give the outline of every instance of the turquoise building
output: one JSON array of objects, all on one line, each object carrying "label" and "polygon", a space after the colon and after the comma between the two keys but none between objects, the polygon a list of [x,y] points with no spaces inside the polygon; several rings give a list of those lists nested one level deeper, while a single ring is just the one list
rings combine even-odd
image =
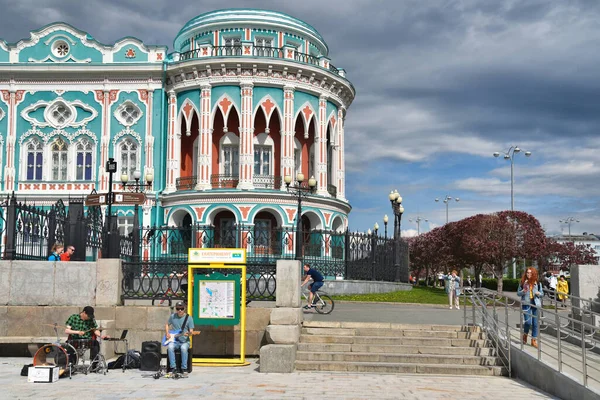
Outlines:
[{"label": "turquoise building", "polygon": [[[141,206],[140,225],[184,227],[197,224],[223,229],[237,224],[266,231],[276,228],[294,228],[297,210],[297,197],[287,192],[283,177],[301,174],[316,180],[316,192],[302,201],[303,229],[345,231],[351,206],[346,199],[344,157],[344,119],[356,93],[344,70],[333,65],[328,57],[328,46],[318,32],[308,24],[284,13],[250,9],[229,9],[204,13],[187,22],[175,37],[172,52],[165,45],[149,45],[134,37],[126,37],[110,45],[99,43],[89,34],[62,22],[43,27],[17,43],[0,42],[0,164],[2,168],[1,190],[40,205],[51,205],[57,201],[109,191],[109,175],[104,168],[110,157],[118,163],[111,190],[122,192],[121,178],[128,177],[130,184],[136,171],[143,181],[152,178],[145,203]],[[121,234],[128,235],[133,227],[133,205],[113,207]]]}]

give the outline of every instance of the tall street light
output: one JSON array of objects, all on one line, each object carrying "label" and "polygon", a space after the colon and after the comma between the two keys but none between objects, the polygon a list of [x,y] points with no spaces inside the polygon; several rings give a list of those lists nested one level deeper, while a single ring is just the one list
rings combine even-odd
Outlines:
[{"label": "tall street light", "polygon": [[394,239],[399,239],[401,236],[400,232],[401,226],[401,218],[404,211],[404,207],[402,205],[402,198],[396,189],[395,191],[391,191],[388,197],[390,201],[394,215]]},{"label": "tall street light", "polygon": [[388,220],[388,215],[386,215],[388,214],[384,215],[383,219],[385,231],[385,237],[387,240],[387,226],[389,219]]},{"label": "tall street light", "polygon": [[570,239],[571,237],[571,224],[573,223],[577,223],[581,222],[574,217],[571,216],[564,219],[558,221],[562,224],[567,224],[568,226],[568,233]]},{"label": "tall street light", "polygon": [[401,228],[401,218],[405,208],[402,205],[402,198],[396,189],[390,192],[388,197],[390,201],[394,215],[394,229],[393,252],[393,257],[396,274],[395,281],[399,282],[403,279],[407,280],[408,276],[408,269],[406,272],[404,279],[400,270],[400,256],[401,258],[400,250]]},{"label": "tall street light", "polygon": [[283,178],[288,192],[297,196],[296,230],[296,241],[295,260],[302,260],[303,237],[302,234],[302,198],[314,193],[317,184],[315,178],[311,177],[308,181],[308,187],[303,185],[304,179],[304,174],[298,173],[296,176],[296,181],[295,185],[291,186],[292,180],[292,176],[287,175]]},{"label": "tall street light", "polygon": [[[451,200],[456,200],[454,201],[459,202],[460,200],[458,197],[454,198],[448,195],[446,195],[444,199],[442,199],[446,206],[446,225],[449,221],[448,216],[448,207]],[[437,198],[436,197],[435,202],[439,202],[440,200],[441,199]]]},{"label": "tall street light", "polygon": [[417,226],[418,235],[420,235],[420,222],[423,221],[428,222],[428,219],[423,218],[420,216],[415,217],[417,218],[410,218],[409,221],[412,222],[416,222]]},{"label": "tall street light", "polygon": [[[136,193],[142,193],[141,197],[144,197],[143,193],[147,190],[152,188],[152,183],[154,178],[152,173],[147,173],[145,177],[146,183],[139,183],[142,175],[140,171],[136,170],[133,174],[134,182],[128,184],[129,177],[125,172],[121,176],[121,181],[123,189]],[[132,253],[133,260],[139,260],[140,236],[139,213],[139,208],[138,201],[136,201],[134,207],[134,215]]]},{"label": "tall street light", "polygon": [[[522,151],[518,146],[514,145],[515,146],[511,146],[507,152],[494,152],[493,155],[495,157],[499,157],[502,153],[504,159],[510,161],[511,167],[511,211],[514,211],[514,156]],[[532,153],[529,151],[525,151],[524,153],[526,157],[530,157]]]}]

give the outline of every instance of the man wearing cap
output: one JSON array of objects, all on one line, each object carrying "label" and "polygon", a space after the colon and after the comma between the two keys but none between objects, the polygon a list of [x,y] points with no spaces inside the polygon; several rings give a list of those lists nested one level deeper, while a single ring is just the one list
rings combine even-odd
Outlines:
[{"label": "man wearing cap", "polygon": [[[168,345],[167,350],[169,364],[172,371],[176,371],[176,363],[175,350],[180,348],[181,356],[181,363],[182,373],[186,374],[190,371],[187,370],[188,362],[188,352],[190,345],[189,340],[189,336],[194,328],[193,318],[189,317],[185,310],[186,308],[184,303],[180,301],[175,306],[176,312],[171,315],[166,325],[166,335],[167,339],[172,339]],[[178,332],[176,334],[171,332]]]},{"label": "man wearing cap", "polygon": [[98,327],[94,318],[94,308],[86,305],[80,313],[71,315],[66,322],[66,326],[65,333],[70,335],[69,340],[71,341],[86,340],[90,340],[90,360],[93,360],[99,352],[100,346],[98,340],[95,338],[108,338],[108,336],[101,336],[101,333],[98,329]]}]

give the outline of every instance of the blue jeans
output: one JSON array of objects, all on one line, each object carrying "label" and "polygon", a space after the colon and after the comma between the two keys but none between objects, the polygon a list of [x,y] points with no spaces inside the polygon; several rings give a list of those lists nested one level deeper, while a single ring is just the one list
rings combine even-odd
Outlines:
[{"label": "blue jeans", "polygon": [[188,352],[190,345],[189,341],[183,343],[176,340],[173,342],[169,343],[167,350],[169,363],[172,370],[176,370],[176,365],[175,350],[180,348],[181,354],[181,369],[188,369]]},{"label": "blue jeans", "polygon": [[524,334],[528,334],[531,326],[531,334],[532,338],[537,338],[538,334],[538,320],[537,316],[538,310],[534,303],[522,305],[523,315],[523,324]]}]

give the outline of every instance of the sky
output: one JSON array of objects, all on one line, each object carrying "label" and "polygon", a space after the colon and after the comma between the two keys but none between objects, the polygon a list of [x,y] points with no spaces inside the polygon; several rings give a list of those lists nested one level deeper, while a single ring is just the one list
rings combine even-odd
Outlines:
[{"label": "sky", "polygon": [[[348,218],[351,231],[365,231],[378,223],[382,231],[384,214],[389,215],[388,235],[393,231],[393,213],[387,196],[394,188],[403,196],[402,236],[416,235],[418,218],[422,219],[418,226],[421,234],[445,223],[447,209],[449,222],[477,214],[511,209],[511,162],[502,157],[514,145],[523,151],[514,155],[514,208],[537,216],[548,235],[567,234],[569,226],[559,221],[572,217],[571,233],[600,233],[600,134],[600,51],[600,2],[593,0],[544,1],[540,0],[428,0],[305,0],[301,1],[199,0],[192,1],[74,0],[0,0],[0,38],[12,42],[29,37],[29,32],[56,21],[67,22],[109,45],[124,36],[136,36],[148,44],[161,44],[170,46],[181,27],[196,15],[220,8],[252,7],[285,12],[314,26],[329,45],[332,64],[345,70],[357,93],[345,120],[346,160],[346,196],[353,208]],[[454,198],[446,205],[442,200],[447,196]]]}]

